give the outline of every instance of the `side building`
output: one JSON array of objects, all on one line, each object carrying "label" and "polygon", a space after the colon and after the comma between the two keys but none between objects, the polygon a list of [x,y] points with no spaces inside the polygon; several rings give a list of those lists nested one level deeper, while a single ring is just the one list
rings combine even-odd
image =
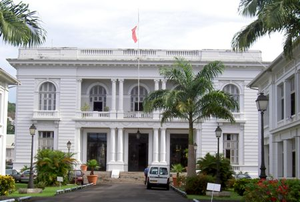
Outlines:
[{"label": "side building", "polygon": [[8,97],[9,85],[17,85],[18,81],[13,77],[7,73],[7,72],[0,68],[0,175],[5,175],[6,156],[7,132],[7,119],[8,101]]},{"label": "side building", "polygon": [[[294,58],[290,60],[286,59],[283,54],[279,55],[269,66],[266,70],[262,71],[255,79],[249,83],[249,87],[256,89],[265,94],[269,98],[268,108],[264,115],[264,124],[263,128],[264,134],[264,150],[266,170],[266,174],[275,178],[300,178],[300,49],[298,48],[294,50]],[[259,126],[259,131],[261,131],[261,126]]]},{"label": "side building", "polygon": [[236,172],[249,172],[253,177],[258,176],[258,115],[255,102],[258,93],[247,87],[250,81],[258,75],[267,63],[263,64],[260,51],[253,51],[238,53],[227,50],[144,50],[124,49],[89,49],[67,48],[33,48],[31,49],[20,49],[18,58],[8,60],[11,65],[17,69],[17,77],[21,83],[17,90],[17,102],[15,126],[15,158],[14,167],[18,169],[30,163],[30,152],[31,138],[29,132],[29,128],[33,122],[38,130],[34,138],[34,154],[40,149],[56,149],[68,152],[66,142],[71,141],[71,152],[75,153],[78,161],[85,163],[90,159],[96,159],[100,162],[102,170],[141,171],[149,165],[170,165],[180,163],[186,165],[185,151],[188,146],[188,122],[179,119],[160,125],[160,112],[156,111],[149,114],[144,113],[142,103],[144,98],[152,91],[160,89],[170,89],[175,86],[159,74],[159,67],[172,67],[176,57],[182,57],[191,62],[196,73],[206,64],[217,59],[225,63],[226,69],[214,82],[215,88],[231,93],[239,103],[240,109],[233,112],[237,123],[232,124],[225,120],[210,119],[204,122],[201,121],[194,125],[195,142],[198,146],[196,152],[197,158],[203,157],[208,152],[217,153],[217,139],[215,135],[215,130],[219,124],[223,132],[220,142],[220,151],[229,159]]}]

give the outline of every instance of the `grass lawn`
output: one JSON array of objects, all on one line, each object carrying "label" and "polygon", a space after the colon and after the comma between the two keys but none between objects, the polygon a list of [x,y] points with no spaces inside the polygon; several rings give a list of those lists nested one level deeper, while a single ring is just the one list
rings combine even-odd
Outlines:
[{"label": "grass lawn", "polygon": [[[229,190],[229,191],[231,194],[231,196],[229,197],[215,197],[214,195],[213,199],[216,200],[232,201],[242,201],[243,197],[238,195],[238,194],[234,192]],[[190,199],[206,200],[210,200],[211,198],[211,196],[194,195],[187,195],[187,198]]]},{"label": "grass lawn", "polygon": [[16,183],[16,191],[15,191],[11,194],[8,195],[8,197],[17,197],[30,196],[47,197],[54,196],[56,194],[56,190],[75,187],[78,186],[74,184],[58,187],[46,187],[43,191],[42,193],[36,194],[19,194],[18,191],[19,188],[27,188],[27,184],[21,183]]}]

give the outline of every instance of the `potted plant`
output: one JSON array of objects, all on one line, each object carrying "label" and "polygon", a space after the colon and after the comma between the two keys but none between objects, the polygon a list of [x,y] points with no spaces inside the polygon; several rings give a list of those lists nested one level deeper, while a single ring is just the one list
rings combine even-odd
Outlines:
[{"label": "potted plant", "polygon": [[178,187],[179,183],[177,180],[179,177],[179,173],[183,173],[182,172],[184,169],[182,165],[180,164],[173,164],[171,170],[171,172],[176,172],[176,176],[173,175],[172,177],[173,179],[173,185],[176,187]]},{"label": "potted plant", "polygon": [[87,175],[87,178],[89,183],[94,183],[92,184],[96,185],[98,179],[98,175],[94,175],[94,170],[100,168],[100,167],[96,159],[92,159],[88,161],[87,164],[88,168],[91,169],[90,175]]}]

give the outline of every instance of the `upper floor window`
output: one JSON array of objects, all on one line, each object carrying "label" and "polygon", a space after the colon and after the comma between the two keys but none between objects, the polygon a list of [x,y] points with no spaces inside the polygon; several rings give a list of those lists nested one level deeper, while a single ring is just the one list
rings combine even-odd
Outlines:
[{"label": "upper floor window", "polygon": [[[229,84],[225,86],[223,90],[225,92],[233,96],[234,100],[239,104],[237,105],[240,105],[239,98],[239,93],[240,95],[238,87],[232,84]],[[236,108],[232,111],[235,112],[239,112],[238,108]]]},{"label": "upper floor window", "polygon": [[280,120],[284,119],[284,86],[285,85],[281,84],[279,86],[278,84],[277,93],[277,100],[278,100],[277,102],[278,120]]},{"label": "upper floor window", "polygon": [[[133,88],[131,92],[131,111],[143,111],[143,103],[144,99],[148,94],[147,90],[143,87],[141,86],[137,86]],[[138,94],[138,88],[140,92]]]},{"label": "upper floor window", "polygon": [[93,110],[94,111],[104,111],[104,109],[106,105],[106,91],[104,87],[99,85],[97,85],[93,87],[90,92],[90,103],[92,104]]},{"label": "upper floor window", "polygon": [[38,145],[39,149],[48,149],[53,150],[54,148],[54,132],[52,131],[39,131],[39,137],[38,141],[39,143]]},{"label": "upper floor window", "polygon": [[55,110],[56,108],[56,88],[53,83],[49,82],[45,82],[40,86],[39,93],[39,110]]},{"label": "upper floor window", "polygon": [[238,134],[224,134],[223,136],[224,150],[224,154],[225,158],[229,159],[232,165],[233,164],[238,164]]},{"label": "upper floor window", "polygon": [[295,115],[296,104],[295,97],[295,81],[294,77],[293,77],[289,79],[290,91],[290,111],[291,115],[290,113],[291,117],[293,115]]}]

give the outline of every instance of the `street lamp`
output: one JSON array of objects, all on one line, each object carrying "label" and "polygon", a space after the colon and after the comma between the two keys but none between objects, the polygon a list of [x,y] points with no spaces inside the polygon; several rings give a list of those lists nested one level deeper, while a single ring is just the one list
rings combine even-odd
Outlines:
[{"label": "street lamp", "polygon": [[29,129],[31,137],[32,137],[31,148],[31,155],[30,170],[30,171],[28,186],[26,187],[30,188],[34,188],[33,177],[33,151],[34,137],[36,129],[35,125],[33,124],[32,124]]},{"label": "street lamp", "polygon": [[[67,142],[68,155],[70,158],[70,154],[71,142],[70,141]],[[68,171],[68,180],[70,180],[70,168]]]},{"label": "street lamp", "polygon": [[259,179],[266,179],[267,175],[266,177],[265,169],[266,171],[264,156],[264,124],[263,119],[264,111],[266,111],[268,104],[268,98],[262,93],[260,93],[256,101],[257,108],[261,113],[261,166],[260,168],[261,172],[259,177],[261,178]]},{"label": "street lamp", "polygon": [[219,126],[219,124],[215,131],[216,136],[218,141],[217,146],[217,170],[216,183],[219,184],[220,184],[221,180],[220,182],[220,164],[219,149],[219,138],[220,138],[222,134],[222,130]]},{"label": "street lamp", "polygon": [[67,143],[68,153],[70,153],[71,143],[69,140]]}]

